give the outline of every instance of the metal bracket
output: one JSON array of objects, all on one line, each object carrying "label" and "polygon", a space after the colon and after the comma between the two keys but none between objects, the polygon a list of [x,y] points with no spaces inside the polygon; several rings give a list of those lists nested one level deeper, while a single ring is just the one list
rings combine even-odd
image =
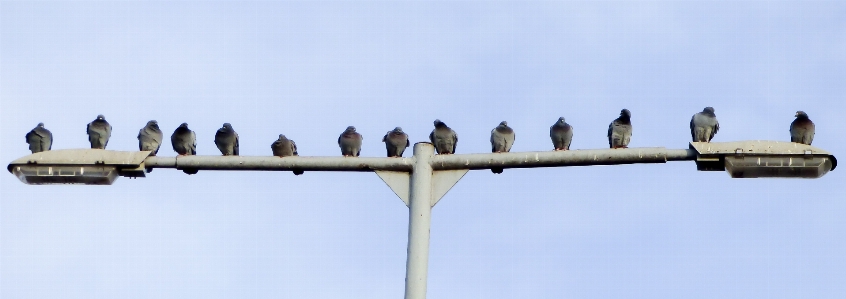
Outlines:
[{"label": "metal bracket", "polygon": [[[432,207],[467,173],[468,169],[459,170],[434,171],[432,181],[432,198],[430,202]],[[382,179],[407,206],[409,206],[410,188],[410,173],[406,172],[386,171],[375,171],[378,176]]]},{"label": "metal bracket", "polygon": [[405,204],[407,206],[409,206],[410,187],[410,173],[406,172],[388,171],[374,171],[394,192]]}]

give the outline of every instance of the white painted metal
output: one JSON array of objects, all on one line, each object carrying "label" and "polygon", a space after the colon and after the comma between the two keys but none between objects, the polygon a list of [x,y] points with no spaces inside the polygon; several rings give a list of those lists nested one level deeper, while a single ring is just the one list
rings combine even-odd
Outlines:
[{"label": "white painted metal", "polygon": [[375,171],[376,173],[407,206],[409,206],[409,197],[410,175],[408,172],[388,171]]},{"label": "white painted metal", "polygon": [[434,146],[429,143],[416,143],[413,150],[415,159],[411,176],[409,215],[409,225],[405,295],[405,299],[425,299],[426,295],[428,266],[428,259],[430,232],[433,170],[430,161],[434,154]]},{"label": "white painted metal", "polygon": [[452,170],[434,171],[433,178],[433,196],[431,206],[434,207],[437,203],[470,169],[462,169],[460,170]]}]

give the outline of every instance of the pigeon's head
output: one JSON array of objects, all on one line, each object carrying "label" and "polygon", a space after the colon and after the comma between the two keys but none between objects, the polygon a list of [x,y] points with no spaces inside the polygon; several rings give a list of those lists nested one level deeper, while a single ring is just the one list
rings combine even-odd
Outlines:
[{"label": "pigeon's head", "polygon": [[223,128],[230,130],[232,130],[232,127],[230,123],[224,123],[223,126]]},{"label": "pigeon's head", "polygon": [[356,132],[356,128],[353,126],[348,126],[345,131],[348,132]]},{"label": "pigeon's head", "polygon": [[556,122],[559,124],[564,124],[565,122],[565,118],[563,117],[559,117],[558,121]]},{"label": "pigeon's head", "polygon": [[797,111],[795,115],[795,117],[800,118],[808,118],[808,115],[803,111]]},{"label": "pigeon's head", "polygon": [[187,123],[183,123],[179,125],[179,128],[186,129],[188,129],[188,125]]},{"label": "pigeon's head", "polygon": [[631,112],[627,109],[622,109],[620,113],[621,118],[622,117],[629,118],[631,117]]},{"label": "pigeon's head", "polygon": [[37,127],[45,128],[43,127],[45,126],[43,122],[39,123],[38,123]]},{"label": "pigeon's head", "polygon": [[393,132],[398,133],[402,133],[403,131],[401,127],[396,127],[393,131]]},{"label": "pigeon's head", "polygon": [[158,124],[156,120],[150,120],[149,122],[148,120],[147,126],[158,126]]},{"label": "pigeon's head", "polygon": [[502,127],[506,127],[508,126],[507,121],[503,121],[499,123],[499,126]]},{"label": "pigeon's head", "polygon": [[285,135],[283,134],[279,134],[279,140],[283,140],[287,139]]},{"label": "pigeon's head", "polygon": [[447,125],[441,121],[442,120],[436,119],[434,122],[434,126],[437,127],[442,127]]},{"label": "pigeon's head", "polygon": [[105,119],[104,115],[100,114],[101,115],[98,115],[96,119],[98,120],[105,121]]}]

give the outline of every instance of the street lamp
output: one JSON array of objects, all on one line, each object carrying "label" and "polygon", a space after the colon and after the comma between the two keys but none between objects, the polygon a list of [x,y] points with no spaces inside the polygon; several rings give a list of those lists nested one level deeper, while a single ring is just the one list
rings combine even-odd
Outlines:
[{"label": "street lamp", "polygon": [[409,227],[406,275],[405,298],[423,299],[426,295],[431,208],[470,170],[501,168],[523,168],[658,163],[670,161],[695,161],[699,171],[728,171],[733,178],[781,177],[786,178],[818,178],[836,168],[836,158],[828,152],[803,144],[773,141],[745,141],[741,142],[706,143],[692,142],[688,149],[640,148],[446,155],[435,155],[432,143],[415,143],[412,158],[290,157],[207,156],[189,156],[167,157],[149,156],[149,152],[126,152],[91,149],[47,151],[30,155],[9,163],[8,170],[26,184],[86,184],[109,185],[119,176],[144,177],[144,169],[171,168],[186,170],[323,171],[342,171],[375,172],[398,196],[409,208]]},{"label": "street lamp", "polygon": [[790,142],[768,141],[742,141],[738,142],[707,143],[703,142],[691,142],[690,148],[697,151],[696,163],[699,170],[708,171],[726,171],[734,178],[761,178],[768,177],[791,178],[818,178],[835,169],[837,164],[836,158],[828,152],[808,145]]}]

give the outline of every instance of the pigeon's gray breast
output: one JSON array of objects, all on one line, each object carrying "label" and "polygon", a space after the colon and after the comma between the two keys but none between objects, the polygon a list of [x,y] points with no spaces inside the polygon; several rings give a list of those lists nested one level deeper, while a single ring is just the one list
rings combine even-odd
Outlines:
[{"label": "pigeon's gray breast", "polygon": [[107,145],[111,135],[112,127],[108,122],[104,120],[97,119],[88,124],[87,131],[89,137],[89,141],[91,145],[91,148],[101,149],[105,149]]}]

